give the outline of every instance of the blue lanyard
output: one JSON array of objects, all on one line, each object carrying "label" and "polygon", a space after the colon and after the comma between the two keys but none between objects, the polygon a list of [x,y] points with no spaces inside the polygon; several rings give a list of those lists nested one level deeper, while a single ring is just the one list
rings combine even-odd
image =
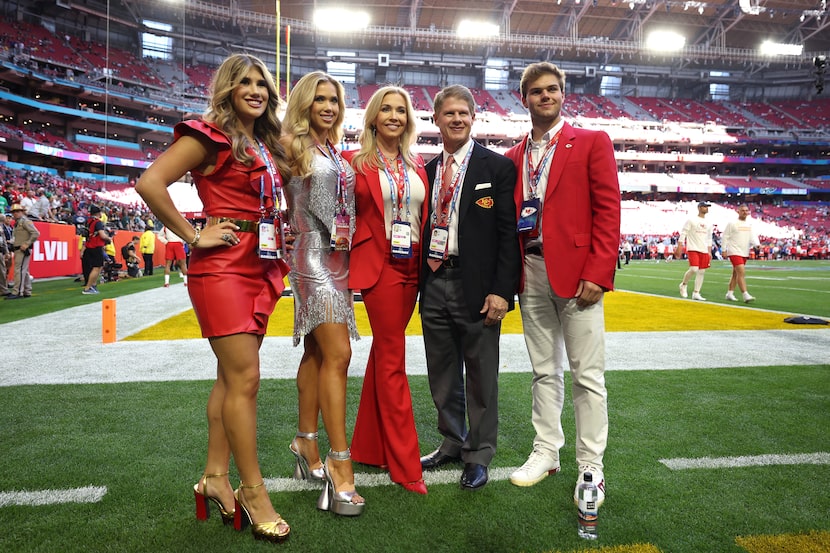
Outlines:
[{"label": "blue lanyard", "polygon": [[[282,202],[281,194],[282,190],[282,186],[281,177],[274,164],[269,151],[258,137],[256,141],[263,159],[266,165],[267,171],[271,179],[273,204],[272,213],[275,217],[280,209]],[[264,174],[260,176],[260,212],[263,217],[266,212],[264,199],[265,193]]]},{"label": "blue lanyard", "polygon": [[339,214],[346,215],[347,197],[347,175],[344,162],[340,155],[329,140],[327,138],[325,150],[318,142],[316,145],[321,152],[335,164],[338,172],[338,179],[336,191],[337,201],[337,206],[335,215]]},{"label": "blue lanyard", "polygon": [[[466,172],[474,145],[471,144],[467,153],[461,163],[451,182],[450,187],[452,191],[452,198],[447,217],[447,226],[449,226],[461,188],[457,186],[463,179]],[[434,206],[432,216],[432,225],[434,228],[438,220],[438,213],[441,209],[440,198],[439,198],[443,175],[443,153],[437,164],[434,178],[432,200]]]},{"label": "blue lanyard", "polygon": [[403,188],[406,200],[406,216],[408,221],[410,218],[410,201],[411,195],[410,182],[408,176],[408,169],[404,163],[402,157],[399,153],[396,159],[399,173],[401,173],[405,185],[401,187],[399,179],[394,178],[390,166],[378,147],[377,153],[384,164],[384,168],[390,187],[390,197],[392,201],[392,219],[395,221],[401,221],[401,215],[403,198],[403,194],[399,194],[399,190]]}]

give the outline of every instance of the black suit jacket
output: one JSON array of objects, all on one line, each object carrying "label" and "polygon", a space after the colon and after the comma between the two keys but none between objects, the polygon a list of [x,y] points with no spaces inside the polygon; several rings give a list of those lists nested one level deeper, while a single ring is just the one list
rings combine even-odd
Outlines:
[{"label": "black suit jacket", "polygon": [[[459,198],[458,229],[458,253],[466,302],[473,320],[482,319],[486,315],[479,313],[488,294],[495,294],[507,300],[510,310],[514,309],[514,297],[518,287],[521,271],[521,255],[516,229],[516,209],[513,194],[516,181],[516,170],[511,160],[473,141],[473,149]],[[434,208],[432,201],[436,167],[441,154],[427,163],[429,215],[424,223],[423,235],[421,290],[430,269],[426,262]]]}]

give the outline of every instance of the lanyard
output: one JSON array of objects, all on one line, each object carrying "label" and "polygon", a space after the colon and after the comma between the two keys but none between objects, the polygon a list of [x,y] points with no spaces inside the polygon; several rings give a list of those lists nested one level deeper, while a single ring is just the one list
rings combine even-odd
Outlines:
[{"label": "lanyard", "polygon": [[346,215],[347,197],[347,175],[344,161],[338,152],[327,138],[325,150],[318,142],[315,146],[321,151],[325,157],[329,158],[336,166],[338,173],[338,178],[336,191],[337,201],[337,206],[335,211],[335,215],[339,214]]},{"label": "lanyard", "polygon": [[[281,177],[274,164],[270,152],[258,137],[256,141],[262,157],[265,162],[267,171],[271,179],[273,204],[272,209],[272,213],[275,217],[282,204],[282,186]],[[265,202],[265,192],[264,175],[260,176],[260,212],[263,217],[266,213]]]},{"label": "lanyard", "polygon": [[387,160],[378,147],[377,152],[384,165],[384,169],[390,186],[390,197],[392,201],[393,210],[392,217],[393,221],[401,221],[401,213],[403,209],[404,195],[406,200],[406,215],[408,221],[410,217],[410,202],[411,192],[408,171],[403,162],[402,156],[399,153],[396,159],[397,165],[397,172],[393,173],[391,168]]},{"label": "lanyard", "polygon": [[526,166],[528,177],[528,184],[531,198],[537,198],[538,185],[540,181],[543,170],[546,165],[555,151],[558,143],[559,138],[562,132],[562,128],[559,129],[547,144],[538,164],[534,169],[531,156],[531,137],[529,134],[526,145]]},{"label": "lanyard", "polygon": [[[462,182],[470,160],[473,149],[473,145],[471,144],[466,154],[452,180],[444,198],[439,198],[441,185],[443,178],[443,155],[437,163],[433,186],[433,206],[432,223],[434,228],[438,220],[438,211],[441,211],[442,218],[448,227],[459,195],[460,189],[457,185]],[[451,197],[452,200],[448,211],[445,212],[447,205],[446,197]]]}]

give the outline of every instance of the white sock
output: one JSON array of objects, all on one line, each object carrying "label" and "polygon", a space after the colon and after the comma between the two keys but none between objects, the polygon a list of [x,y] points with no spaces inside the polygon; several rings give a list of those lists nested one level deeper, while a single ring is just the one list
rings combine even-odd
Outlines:
[{"label": "white sock", "polygon": [[170,280],[170,276],[169,274],[165,274],[164,277],[164,281],[165,285],[168,285]]},{"label": "white sock", "polygon": [[695,293],[700,293],[700,292],[704,278],[704,271],[699,270],[696,274],[695,277],[695,283],[694,287],[695,289]]}]

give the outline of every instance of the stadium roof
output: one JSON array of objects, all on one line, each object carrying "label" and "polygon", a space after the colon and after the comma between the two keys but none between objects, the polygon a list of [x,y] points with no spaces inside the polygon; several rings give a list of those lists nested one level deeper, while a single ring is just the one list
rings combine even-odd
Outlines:
[{"label": "stadium roof", "polygon": [[[672,28],[685,36],[688,49],[682,57],[705,57],[704,50],[726,50],[726,56],[742,61],[752,56],[764,40],[805,45],[805,57],[830,53],[830,13],[824,0],[504,0],[472,2],[465,0],[364,0],[341,2],[351,10],[367,10],[371,18],[369,30],[330,39],[332,43],[353,44],[372,39],[374,47],[385,44],[400,51],[438,51],[457,50],[468,55],[486,55],[507,56],[521,51],[523,55],[554,52],[563,57],[605,56],[608,62],[637,56],[645,34],[654,29]],[[293,21],[292,35],[304,41],[315,40],[309,27],[315,7],[337,5],[331,1],[282,0],[280,4],[281,16],[287,22]],[[480,39],[478,45],[453,41],[453,32],[459,21],[467,18],[480,19],[501,25],[501,36],[495,39]],[[270,15],[274,15],[276,2],[272,0],[237,0],[238,9]],[[217,0],[201,3],[228,5]],[[595,48],[585,48],[583,43],[594,43]]]},{"label": "stadium roof", "polygon": [[[768,83],[805,85],[812,77],[815,57],[830,55],[830,14],[826,0],[346,0],[166,0],[59,0],[57,4],[71,6],[70,15],[51,0],[40,0],[34,8],[44,14],[60,11],[81,26],[87,23],[86,14],[105,16],[138,29],[144,18],[184,23],[188,40],[201,41],[219,53],[248,48],[274,52],[277,5],[282,27],[290,26],[291,58],[324,61],[331,50],[359,51],[366,62],[377,54],[388,53],[393,64],[476,69],[492,58],[504,59],[511,70],[522,67],[529,60],[552,60],[570,71],[594,65],[598,76],[605,66],[620,66],[631,75],[641,67],[659,68],[652,75],[693,80],[710,71],[727,71],[760,88]],[[367,29],[345,33],[323,33],[314,28],[314,9],[336,5],[369,12],[370,21]],[[650,31],[672,29],[685,37],[686,47],[675,53],[650,51],[644,44]],[[462,19],[487,20],[500,26],[499,36],[459,39],[454,31]],[[794,56],[770,56],[759,53],[759,46],[765,41],[804,45],[803,54]],[[284,32],[279,40],[285,47]]]}]

